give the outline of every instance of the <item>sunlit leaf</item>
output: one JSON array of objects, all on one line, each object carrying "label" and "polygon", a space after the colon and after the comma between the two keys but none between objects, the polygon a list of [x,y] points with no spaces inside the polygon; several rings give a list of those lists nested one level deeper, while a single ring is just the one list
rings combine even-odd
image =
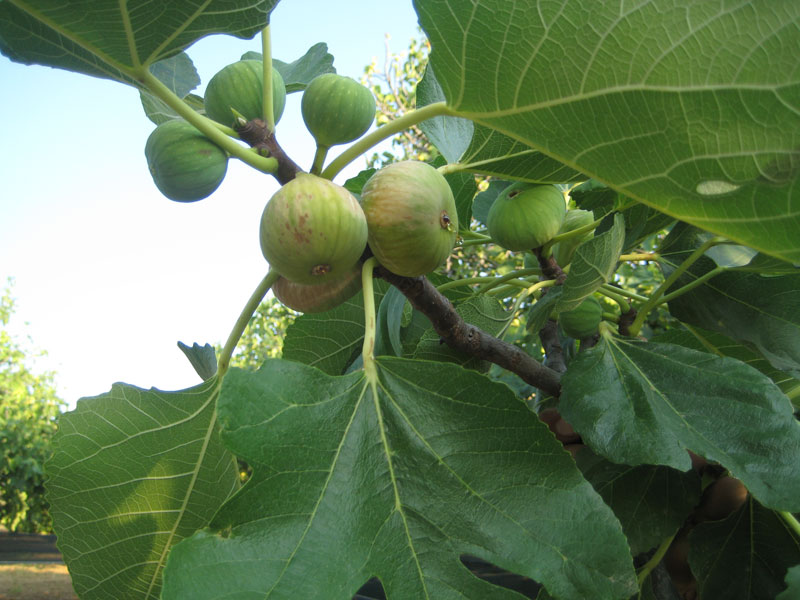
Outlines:
[{"label": "sunlit leaf", "polygon": [[506,387],[454,365],[383,357],[372,380],[362,371],[337,378],[289,361],[268,361],[259,372],[230,371],[225,380],[219,408],[226,443],[254,467],[253,479],[217,514],[211,531],[201,533],[176,548],[169,558],[163,598],[217,598],[238,593],[240,598],[284,597],[332,600],[347,600],[372,576],[378,576],[389,598],[509,600],[520,596],[474,577],[458,558],[467,553],[543,583],[560,599],[627,598],[636,588],[631,559],[618,522],[547,429]]}]

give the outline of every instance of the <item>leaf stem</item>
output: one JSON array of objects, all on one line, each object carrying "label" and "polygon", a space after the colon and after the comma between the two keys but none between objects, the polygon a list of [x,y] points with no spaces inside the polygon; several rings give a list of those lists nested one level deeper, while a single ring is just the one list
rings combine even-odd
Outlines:
[{"label": "leaf stem", "polygon": [[787,511],[779,511],[780,516],[782,517],[787,524],[793,531],[797,537],[800,537],[800,522],[795,518],[793,514]]},{"label": "leaf stem", "polygon": [[256,288],[247,302],[229,335],[224,347],[221,352],[218,363],[218,373],[220,377],[224,376],[230,365],[231,358],[237,344],[250,320],[266,294],[275,282],[280,276],[278,272],[273,269],[269,271]]},{"label": "leaf stem", "polygon": [[656,253],[633,253],[629,254],[623,254],[619,256],[619,261],[654,261],[659,259],[660,255]]},{"label": "leaf stem", "polygon": [[552,238],[542,246],[542,252],[545,256],[554,245],[559,242],[584,235],[585,234],[596,229],[606,216],[604,216],[584,226],[557,235]]},{"label": "leaf stem", "polygon": [[515,279],[517,279],[531,275],[537,275],[541,273],[540,268],[527,268],[525,269],[516,270],[499,277],[493,278],[485,285],[481,286],[481,288],[475,292],[476,295],[485,293],[497,286]]},{"label": "leaf stem", "polygon": [[667,303],[677,297],[704,283],[715,276],[727,270],[726,268],[717,266],[717,267],[696,279],[692,282],[664,296],[658,302],[656,306]]},{"label": "leaf stem", "polygon": [[362,357],[364,369],[367,379],[374,383],[377,382],[377,368],[375,363],[374,350],[376,339],[376,314],[374,298],[373,273],[374,269],[378,266],[378,260],[374,257],[370,257],[364,264],[362,268],[362,286],[364,302],[365,326],[364,340],[362,350]]},{"label": "leaf stem", "polygon": [[263,29],[261,33],[263,76],[263,106],[262,117],[266,125],[269,132],[274,132],[275,128],[273,88],[272,81],[271,35],[269,23]]},{"label": "leaf stem", "polygon": [[491,238],[480,238],[478,239],[472,239],[463,241],[460,245],[461,248],[466,247],[480,245],[484,245],[494,243],[494,240]]},{"label": "leaf stem", "polygon": [[277,172],[279,162],[275,159],[263,157],[252,152],[221,131],[215,122],[195,111],[151,73],[146,70],[139,73],[139,79],[152,93],[163,101],[207,137],[227,152],[258,170],[267,173]]},{"label": "leaf stem", "polygon": [[647,302],[649,298],[621,288],[620,288],[607,283],[601,285],[601,288],[604,288],[616,294],[624,296],[628,298],[642,302]]},{"label": "leaf stem", "polygon": [[629,329],[630,334],[633,338],[638,335],[648,314],[659,304],[659,300],[664,294],[667,289],[693,264],[702,257],[708,249],[724,241],[724,238],[714,236],[692,252],[690,256],[685,259],[655,291],[651,297],[640,308],[638,313],[633,323]]},{"label": "leaf stem", "polygon": [[427,119],[438,116],[450,114],[450,110],[444,101],[427,105],[421,108],[412,110],[370,133],[353,144],[329,164],[320,175],[325,178],[331,180],[345,167],[351,162],[371,148],[382,141],[402,131]]},{"label": "leaf stem", "polygon": [[676,534],[673,534],[664,540],[650,559],[646,564],[642,566],[637,576],[637,581],[640,588],[642,587],[646,578],[661,561],[669,548]]},{"label": "leaf stem", "polygon": [[615,302],[619,305],[621,313],[626,313],[630,311],[630,305],[627,301],[622,295],[601,286],[596,291]]}]

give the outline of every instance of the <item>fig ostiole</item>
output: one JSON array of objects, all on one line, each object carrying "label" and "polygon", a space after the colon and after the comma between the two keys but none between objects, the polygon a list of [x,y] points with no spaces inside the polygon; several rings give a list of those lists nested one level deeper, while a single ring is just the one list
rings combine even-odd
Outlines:
[{"label": "fig ostiole", "polygon": [[[594,236],[594,231],[593,229],[581,235],[577,235],[556,243],[553,245],[552,252],[554,258],[559,266],[564,267],[570,263],[576,250],[581,244]],[[562,226],[556,235],[559,235],[588,226],[595,221],[592,211],[577,209],[567,211]]]},{"label": "fig ostiole", "polygon": [[369,228],[368,240],[370,248],[380,264],[395,274],[413,277],[431,272],[446,260],[455,244],[458,228],[458,218],[453,194],[445,178],[432,166],[420,161],[401,161],[387,166],[375,173],[364,186],[361,196],[361,202]]},{"label": "fig ostiole", "polygon": [[358,138],[366,132],[374,121],[376,110],[376,101],[370,90],[353,79],[333,73],[326,73],[313,79],[304,92],[301,101],[301,113],[307,128],[314,138],[318,146],[326,149],[332,146],[349,142]]},{"label": "fig ostiole", "polygon": [[349,272],[339,279],[316,285],[308,285],[297,283],[280,276],[273,286],[272,290],[276,298],[287,307],[302,313],[319,313],[335,308],[356,294],[361,288],[361,264],[357,263]]},{"label": "fig ostiole", "polygon": [[192,202],[205,198],[215,191],[224,179],[227,170],[228,156],[226,152],[206,137],[191,124],[181,119],[175,119],[160,124],[149,136],[145,146],[145,154],[151,175],[160,192],[169,199],[181,202]]},{"label": "fig ostiole", "polygon": [[[263,117],[263,63],[259,60],[242,60],[226,66],[212,77],[207,86],[204,99],[204,108],[208,117],[222,124],[230,126],[236,122],[235,114],[241,114],[247,121]],[[272,73],[273,107],[274,123],[278,122],[284,110],[286,93],[285,84],[279,72],[273,68]]]},{"label": "fig ostiole", "polygon": [[262,214],[260,229],[260,238],[262,253],[271,266],[283,276],[293,282],[308,285],[317,285],[345,277],[359,260],[367,244],[367,223],[360,205],[350,192],[326,179],[306,173],[299,173],[295,178],[284,185],[269,200]]},{"label": "fig ostiole", "polygon": [[563,193],[554,185],[540,185],[518,182],[507,187],[493,203],[487,217],[487,226],[492,239],[503,248],[514,251],[530,250],[542,246],[556,235],[563,223],[566,212],[566,204]]},{"label": "fig ostiole", "polygon": [[558,321],[564,333],[570,337],[577,339],[582,339],[590,337],[598,333],[600,322],[601,324],[603,311],[602,306],[596,298],[591,296],[583,300],[579,306],[570,311],[566,311],[558,313]]}]

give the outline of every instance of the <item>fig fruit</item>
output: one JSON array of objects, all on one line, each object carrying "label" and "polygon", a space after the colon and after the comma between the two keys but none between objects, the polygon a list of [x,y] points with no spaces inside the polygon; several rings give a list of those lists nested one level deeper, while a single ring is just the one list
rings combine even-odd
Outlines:
[{"label": "fig fruit", "polygon": [[205,198],[215,191],[224,178],[227,168],[228,156],[226,152],[206,137],[187,121],[176,119],[160,124],[149,136],[145,146],[145,154],[151,175],[156,185],[163,195],[172,200],[182,202],[191,202]]},{"label": "fig fruit", "polygon": [[602,306],[598,300],[590,296],[585,299],[579,306],[570,311],[565,311],[558,314],[558,321],[564,333],[570,337],[577,339],[581,339],[589,337],[597,333],[599,325],[602,320]]},{"label": "fig fruit", "polygon": [[490,235],[497,244],[508,250],[517,251],[528,250],[542,246],[556,235],[562,225],[566,211],[566,205],[563,193],[555,185],[540,185],[518,182],[507,187],[493,203],[488,213],[487,224]]},{"label": "fig fruit", "polygon": [[263,256],[283,276],[293,282],[308,285],[316,285],[343,278],[351,271],[361,257],[367,242],[367,224],[363,211],[354,196],[344,188],[315,175],[301,173],[278,190],[268,202],[262,214],[260,229],[260,239]]},{"label": "fig fruit", "polygon": [[[594,229],[585,233],[554,244],[552,248],[553,256],[559,266],[564,267],[570,263],[577,247],[585,241],[593,237]],[[557,234],[558,235],[572,231],[590,225],[595,220],[592,211],[577,209],[567,211],[562,225]]]},{"label": "fig fruit", "polygon": [[[212,77],[207,86],[204,99],[204,107],[208,117],[222,124],[230,126],[236,121],[232,108],[248,120],[263,118],[263,63],[259,60],[242,60],[226,66]],[[281,75],[276,69],[272,69],[273,114],[275,123],[279,121],[285,106],[286,89]]]},{"label": "fig fruit", "polygon": [[357,139],[367,131],[375,118],[376,108],[375,99],[370,90],[353,79],[333,73],[326,73],[313,79],[302,95],[301,110],[306,126],[313,136],[318,146],[325,147],[346,143]]},{"label": "fig fruit", "polygon": [[445,261],[454,246],[458,228],[458,218],[453,194],[445,178],[433,166],[417,161],[401,161],[387,166],[375,173],[364,185],[361,196],[361,202],[369,229],[368,239],[370,248],[380,263],[393,273],[404,276],[413,277],[429,273]]},{"label": "fig fruit", "polygon": [[316,285],[306,285],[293,282],[283,277],[279,278],[272,287],[272,291],[277,299],[287,307],[303,313],[315,313],[324,312],[336,307],[356,294],[361,288],[361,264],[357,262],[353,269],[340,279]]}]

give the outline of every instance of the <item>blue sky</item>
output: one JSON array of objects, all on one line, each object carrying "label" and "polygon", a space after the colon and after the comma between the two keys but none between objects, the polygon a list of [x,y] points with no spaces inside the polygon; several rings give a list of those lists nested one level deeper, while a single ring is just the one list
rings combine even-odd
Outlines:
[{"label": "blue sky", "polygon": [[[105,393],[116,380],[147,388],[182,389],[200,381],[175,342],[223,343],[246,300],[268,269],[258,243],[258,224],[265,202],[278,187],[274,179],[232,159],[223,185],[210,198],[191,204],[174,203],[161,196],[150,179],[142,149],[154,125],[143,115],[137,91],[121,84],[40,66],[25,67],[0,56],[0,179],[0,285],[14,276],[13,294],[18,302],[11,333],[32,338],[35,347],[49,352],[36,368],[56,370],[59,393],[73,406],[79,397]],[[295,60],[316,42],[327,42],[338,72],[358,79],[373,57],[382,66],[387,33],[392,51],[403,52],[417,32],[417,19],[410,2],[283,0],[272,14],[273,57],[286,61]],[[199,92],[215,72],[250,50],[260,50],[260,41],[217,36],[202,39],[188,50],[203,81]],[[303,169],[310,166],[315,146],[299,115],[300,94],[292,94],[276,132],[279,142]],[[364,166],[359,160],[337,178],[340,183]],[[336,157],[343,147],[334,148],[328,157]]]}]

